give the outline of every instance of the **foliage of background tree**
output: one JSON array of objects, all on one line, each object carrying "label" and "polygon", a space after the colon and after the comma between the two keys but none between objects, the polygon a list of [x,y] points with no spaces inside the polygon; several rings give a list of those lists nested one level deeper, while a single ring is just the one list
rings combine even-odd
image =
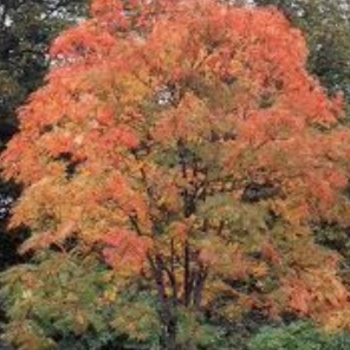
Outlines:
[{"label": "foliage of background tree", "polygon": [[[214,340],[202,316],[233,322],[254,307],[274,318],[282,317],[285,311],[312,318],[332,328],[343,328],[349,325],[349,296],[336,273],[340,257],[314,244],[312,225],[322,222],[334,222],[348,226],[350,204],[344,194],[348,179],[349,132],[341,123],[342,109],[340,99],[329,99],[317,81],[306,73],[306,47],[299,31],[292,29],[287,21],[274,10],[228,8],[215,2],[185,1],[97,1],[93,3],[93,18],[62,35],[51,49],[54,67],[48,78],[48,84],[33,95],[30,102],[20,113],[21,131],[11,142],[3,157],[6,176],[24,184],[25,191],[14,211],[12,226],[27,225],[31,228],[31,236],[22,247],[22,251],[44,252],[51,248],[60,251],[67,260],[78,256],[102,255],[119,279],[110,285],[115,288],[115,305],[125,300],[126,307],[113,324],[117,333],[139,334],[139,307],[127,313],[136,300],[128,300],[131,290],[135,290],[137,300],[146,293],[156,306],[146,308],[147,326],[158,323],[159,338],[164,349],[212,348]],[[9,338],[16,322],[27,322],[26,328],[49,340],[51,329],[41,322],[55,312],[30,303],[30,297],[46,289],[19,279],[20,288],[26,287],[25,293],[13,293],[10,310]],[[90,312],[67,312],[66,326],[84,334],[93,322]],[[21,266],[6,273],[8,290],[16,287]],[[41,283],[49,271],[44,254],[37,278]],[[23,342],[23,349],[38,349],[35,336]],[[58,294],[58,302],[64,305],[67,294]],[[29,312],[20,304],[29,296]]]}]

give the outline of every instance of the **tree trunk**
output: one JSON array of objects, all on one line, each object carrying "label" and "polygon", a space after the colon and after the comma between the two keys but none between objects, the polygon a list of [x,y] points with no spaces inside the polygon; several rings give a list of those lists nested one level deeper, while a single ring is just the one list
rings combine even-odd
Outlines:
[{"label": "tree trunk", "polygon": [[177,336],[177,318],[173,311],[167,310],[167,315],[163,318],[162,323],[163,323],[162,328],[162,335],[160,340],[161,344],[160,344],[162,350],[179,350],[177,346],[176,338]]}]

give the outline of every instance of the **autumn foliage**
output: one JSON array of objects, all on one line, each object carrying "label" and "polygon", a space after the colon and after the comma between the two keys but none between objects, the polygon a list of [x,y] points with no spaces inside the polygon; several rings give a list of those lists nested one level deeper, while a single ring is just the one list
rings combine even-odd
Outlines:
[{"label": "autumn foliage", "polygon": [[132,0],[94,0],[91,8],[92,18],[59,36],[51,48],[52,67],[45,86],[32,95],[28,103],[19,111],[20,131],[12,140],[1,159],[5,175],[24,185],[25,190],[13,212],[12,226],[29,225],[32,234],[21,248],[22,252],[54,249],[73,254],[99,253],[124,281],[123,289],[140,279],[157,297],[160,321],[163,325],[163,349],[175,349],[179,309],[197,314],[201,312],[234,320],[251,309],[258,309],[270,317],[279,318],[286,312],[309,317],[331,328],[347,328],[350,324],[349,293],[337,273],[340,257],[314,243],[313,229],[319,225],[334,224],[347,227],[350,219],[349,202],[347,195],[350,148],[350,133],[344,122],[341,96],[329,98],[319,84],[306,70],[307,49],[301,33],[274,9],[237,8],[209,0],[160,1]]}]

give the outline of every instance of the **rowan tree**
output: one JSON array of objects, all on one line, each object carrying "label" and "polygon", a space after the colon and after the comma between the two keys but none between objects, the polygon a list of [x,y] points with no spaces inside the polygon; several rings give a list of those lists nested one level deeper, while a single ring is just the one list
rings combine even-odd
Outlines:
[{"label": "rowan tree", "polygon": [[[285,312],[313,319],[331,329],[349,327],[349,294],[337,273],[340,257],[314,242],[313,227],[321,222],[349,226],[349,200],[347,195],[350,147],[350,133],[342,121],[343,111],[341,95],[330,99],[319,83],[306,72],[307,49],[300,31],[292,28],[287,20],[274,9],[237,8],[211,1],[94,0],[91,7],[91,19],[64,33],[55,41],[51,49],[52,67],[45,86],[37,91],[19,113],[20,131],[12,140],[2,157],[4,175],[22,184],[25,189],[13,212],[12,226],[27,225],[32,235],[21,247],[21,251],[39,253],[51,249],[70,255],[87,256],[98,253],[118,277],[115,292],[115,300],[136,285],[140,293],[146,289],[155,299],[162,349],[194,348],[201,335],[200,315],[234,320],[254,308],[273,318],[282,317]],[[131,323],[122,323],[126,314],[122,312],[114,326],[136,331],[138,318],[127,318]],[[184,318],[192,325],[190,336],[179,336]]]}]

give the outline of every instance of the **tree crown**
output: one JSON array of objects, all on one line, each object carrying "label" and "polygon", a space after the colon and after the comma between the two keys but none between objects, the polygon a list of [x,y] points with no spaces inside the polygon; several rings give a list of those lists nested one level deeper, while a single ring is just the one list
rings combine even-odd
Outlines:
[{"label": "tree crown", "polygon": [[259,308],[276,317],[286,311],[312,317],[333,327],[342,327],[348,324],[348,292],[337,275],[338,256],[314,244],[313,227],[323,223],[349,224],[349,200],[344,194],[348,184],[349,131],[342,123],[343,111],[341,97],[329,99],[317,80],[309,76],[305,68],[307,52],[303,36],[275,9],[234,8],[211,1],[141,1],[97,0],[92,3],[92,18],[65,32],[56,40],[51,49],[52,67],[45,86],[37,91],[20,111],[21,128],[1,158],[6,176],[24,184],[25,190],[14,211],[12,225],[29,225],[32,236],[22,245],[22,251],[54,248],[73,253],[99,251],[127,284],[142,278],[153,287],[164,310],[160,319],[170,327],[169,300],[176,306],[219,313],[230,319],[250,308]]}]

